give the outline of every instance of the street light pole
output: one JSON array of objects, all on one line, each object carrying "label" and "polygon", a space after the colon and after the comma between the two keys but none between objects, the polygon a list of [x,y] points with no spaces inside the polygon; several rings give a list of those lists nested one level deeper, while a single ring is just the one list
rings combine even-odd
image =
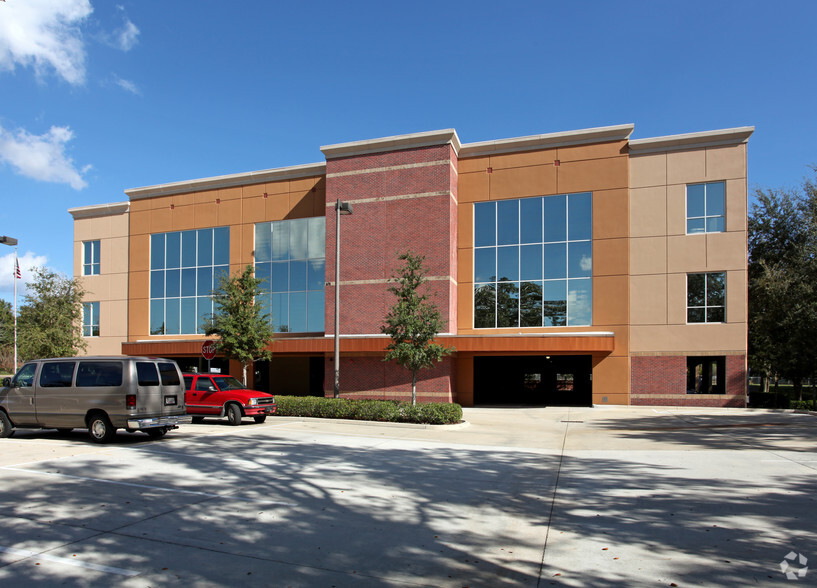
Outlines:
[{"label": "street light pole", "polygon": [[16,373],[17,369],[18,359],[17,328],[17,284],[19,267],[18,262],[18,248],[17,250],[18,239],[6,236],[0,236],[0,243],[13,246],[15,250],[14,257],[13,275],[14,285],[14,307],[13,311],[14,331],[14,372]]},{"label": "street light pole", "polygon": [[340,277],[339,267],[340,261],[340,219],[341,215],[352,215],[352,205],[337,198],[335,208],[336,212],[335,275],[334,332],[334,398],[339,398],[339,378],[340,368],[339,363],[340,359],[339,355],[339,309],[340,299],[339,295]]}]

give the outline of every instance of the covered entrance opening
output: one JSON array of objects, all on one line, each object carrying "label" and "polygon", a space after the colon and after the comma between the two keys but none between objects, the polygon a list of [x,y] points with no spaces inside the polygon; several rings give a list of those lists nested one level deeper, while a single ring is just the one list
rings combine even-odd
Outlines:
[{"label": "covered entrance opening", "polygon": [[474,405],[501,404],[551,406],[592,406],[592,359],[590,355],[581,356],[569,355],[531,355],[529,356],[475,356],[474,361]]}]

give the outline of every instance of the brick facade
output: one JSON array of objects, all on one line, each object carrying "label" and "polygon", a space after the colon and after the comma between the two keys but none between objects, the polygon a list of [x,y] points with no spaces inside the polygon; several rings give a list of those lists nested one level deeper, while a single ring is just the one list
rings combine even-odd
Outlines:
[{"label": "brick facade", "polygon": [[636,356],[631,358],[631,405],[662,405],[712,407],[746,407],[746,356],[731,355],[725,357],[726,375],[726,394],[686,394],[687,356]]}]

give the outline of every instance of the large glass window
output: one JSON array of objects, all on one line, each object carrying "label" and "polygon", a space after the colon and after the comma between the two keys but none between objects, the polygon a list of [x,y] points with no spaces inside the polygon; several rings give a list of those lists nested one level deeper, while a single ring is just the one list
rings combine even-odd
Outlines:
[{"label": "large glass window", "polygon": [[84,337],[96,337],[100,335],[100,302],[88,302],[83,304],[82,325]]},{"label": "large glass window", "polygon": [[308,218],[255,224],[255,277],[265,280],[260,287],[265,291],[258,299],[276,332],[323,332],[325,305],[324,295],[325,275],[325,217]]},{"label": "large glass window", "polygon": [[580,193],[552,196],[476,203],[474,210],[474,322],[475,328],[562,326],[592,325],[592,193]]},{"label": "large glass window", "polygon": [[721,232],[725,231],[725,182],[704,183],[687,185],[687,195],[686,199],[687,209],[687,234]]},{"label": "large glass window", "polygon": [[687,323],[720,323],[725,322],[725,272],[714,272],[712,273],[696,273],[687,275]]},{"label": "large glass window", "polygon": [[87,241],[83,242],[83,260],[82,275],[100,275],[100,240],[95,240],[93,241]]},{"label": "large glass window", "polygon": [[211,292],[219,283],[219,277],[229,275],[229,257],[230,239],[229,226],[204,229],[155,234],[151,235],[150,254],[150,332],[155,335],[188,334],[203,334],[202,324],[213,311]]}]

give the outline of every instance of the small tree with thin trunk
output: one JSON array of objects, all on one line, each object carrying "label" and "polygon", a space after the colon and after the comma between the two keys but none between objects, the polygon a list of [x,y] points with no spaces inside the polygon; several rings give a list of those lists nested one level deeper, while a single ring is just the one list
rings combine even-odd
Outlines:
[{"label": "small tree with thin trunk", "polygon": [[391,279],[397,283],[388,289],[398,298],[386,316],[381,331],[391,337],[384,361],[394,361],[411,372],[412,378],[412,405],[416,405],[416,383],[418,370],[431,367],[453,351],[433,341],[443,327],[441,314],[425,292],[421,293],[419,289],[426,281],[426,271],[423,266],[424,256],[407,252],[397,258],[404,263],[398,275]]},{"label": "small tree with thin trunk", "polygon": [[28,292],[25,297],[18,319],[18,337],[19,355],[25,361],[38,358],[71,357],[85,350],[87,346],[82,334],[82,302],[85,291],[77,279],[71,279],[45,267],[34,269],[34,280],[27,284]]},{"label": "small tree with thin trunk", "polygon": [[269,315],[263,313],[262,308],[255,300],[262,293],[260,285],[263,281],[254,277],[254,267],[248,264],[242,271],[231,278],[225,275],[220,276],[218,287],[213,291],[214,311],[204,326],[206,335],[217,335],[216,347],[229,358],[239,361],[242,365],[243,384],[247,385],[247,369],[254,361],[270,360],[272,356],[269,346],[273,340],[274,333],[270,323]]}]

